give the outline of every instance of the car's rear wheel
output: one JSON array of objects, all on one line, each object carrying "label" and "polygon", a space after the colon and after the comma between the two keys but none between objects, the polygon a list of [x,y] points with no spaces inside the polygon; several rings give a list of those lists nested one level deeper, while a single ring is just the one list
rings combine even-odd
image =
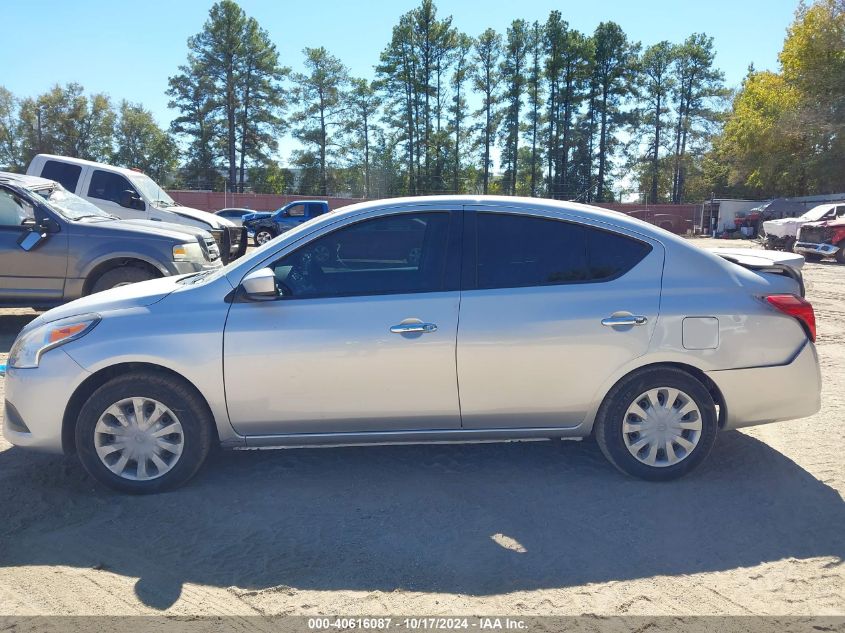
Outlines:
[{"label": "car's rear wheel", "polygon": [[841,264],[845,264],[845,239],[838,244],[839,249],[835,256],[836,261]]},{"label": "car's rear wheel", "polygon": [[274,232],[269,229],[264,228],[256,230],[254,240],[256,245],[260,246],[266,243],[274,238],[275,236]]},{"label": "car's rear wheel", "polygon": [[91,287],[91,292],[94,293],[143,281],[155,278],[158,276],[151,271],[140,267],[141,266],[125,265],[107,271],[98,277]]},{"label": "car's rear wheel", "polygon": [[596,439],[603,453],[611,463],[624,473],[648,480],[671,480],[685,475],[701,463],[708,455],[715,441],[718,426],[716,408],[712,396],[701,382],[686,372],[675,368],[652,368],[635,373],[618,383],[607,396],[597,415],[595,426]]},{"label": "car's rear wheel", "polygon": [[173,377],[147,372],[134,372],[116,377],[97,389],[82,407],[75,430],[76,449],[83,466],[99,482],[119,491],[140,494],[158,492],[176,487],[188,481],[201,467],[210,449],[212,440],[212,420],[206,404],[190,386]]}]

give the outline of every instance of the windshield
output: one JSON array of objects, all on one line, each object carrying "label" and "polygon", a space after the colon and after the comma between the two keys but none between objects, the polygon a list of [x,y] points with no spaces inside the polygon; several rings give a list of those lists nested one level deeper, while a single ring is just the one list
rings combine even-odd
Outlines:
[{"label": "windshield", "polygon": [[73,221],[85,218],[115,219],[115,217],[89,202],[64,189],[58,182],[54,187],[35,190],[37,194],[46,200],[50,208],[66,219]]},{"label": "windshield", "polygon": [[146,175],[141,173],[134,173],[129,176],[130,180],[140,192],[142,196],[151,202],[156,206],[162,207],[177,206],[177,204],[156,182]]},{"label": "windshield", "polygon": [[811,209],[802,216],[802,219],[810,221],[816,221],[822,219],[827,212],[832,208],[831,205],[821,205]]}]

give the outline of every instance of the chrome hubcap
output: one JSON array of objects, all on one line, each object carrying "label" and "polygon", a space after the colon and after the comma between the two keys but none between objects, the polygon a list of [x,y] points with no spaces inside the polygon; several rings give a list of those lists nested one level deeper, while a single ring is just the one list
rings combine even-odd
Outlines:
[{"label": "chrome hubcap", "polygon": [[256,241],[261,245],[269,241],[270,241],[271,237],[269,233],[265,232],[260,232],[256,234]]},{"label": "chrome hubcap", "polygon": [[653,467],[665,467],[679,463],[691,454],[701,438],[702,422],[700,410],[691,397],[678,389],[667,387],[661,387],[647,391],[636,398],[628,408],[623,421],[622,432],[625,444],[629,451],[638,461]]},{"label": "chrome hubcap", "polygon": [[108,407],[100,417],[95,427],[94,440],[96,452],[104,465],[112,472],[124,479],[142,481],[158,478],[170,471],[178,462],[184,447],[184,435],[182,426],[175,414],[161,402],[146,397],[133,397],[121,400]]}]

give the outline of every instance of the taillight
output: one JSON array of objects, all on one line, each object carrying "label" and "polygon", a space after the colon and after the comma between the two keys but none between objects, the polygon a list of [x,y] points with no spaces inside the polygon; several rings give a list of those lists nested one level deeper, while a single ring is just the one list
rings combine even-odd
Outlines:
[{"label": "taillight", "polygon": [[768,303],[782,312],[799,320],[805,328],[811,341],[815,342],[816,338],[816,326],[814,310],[812,305],[806,299],[790,294],[780,294],[778,295],[770,295],[765,297]]}]

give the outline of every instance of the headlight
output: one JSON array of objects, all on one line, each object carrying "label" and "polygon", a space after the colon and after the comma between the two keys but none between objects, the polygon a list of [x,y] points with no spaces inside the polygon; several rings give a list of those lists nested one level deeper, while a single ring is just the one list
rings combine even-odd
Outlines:
[{"label": "headlight", "polygon": [[173,245],[173,261],[178,262],[184,262],[201,263],[205,261],[204,254],[198,242]]},{"label": "headlight", "polygon": [[8,359],[8,366],[15,368],[34,368],[38,366],[42,354],[54,348],[78,339],[92,330],[100,320],[100,316],[95,314],[78,315],[43,324],[23,333],[17,338],[10,351]]}]

